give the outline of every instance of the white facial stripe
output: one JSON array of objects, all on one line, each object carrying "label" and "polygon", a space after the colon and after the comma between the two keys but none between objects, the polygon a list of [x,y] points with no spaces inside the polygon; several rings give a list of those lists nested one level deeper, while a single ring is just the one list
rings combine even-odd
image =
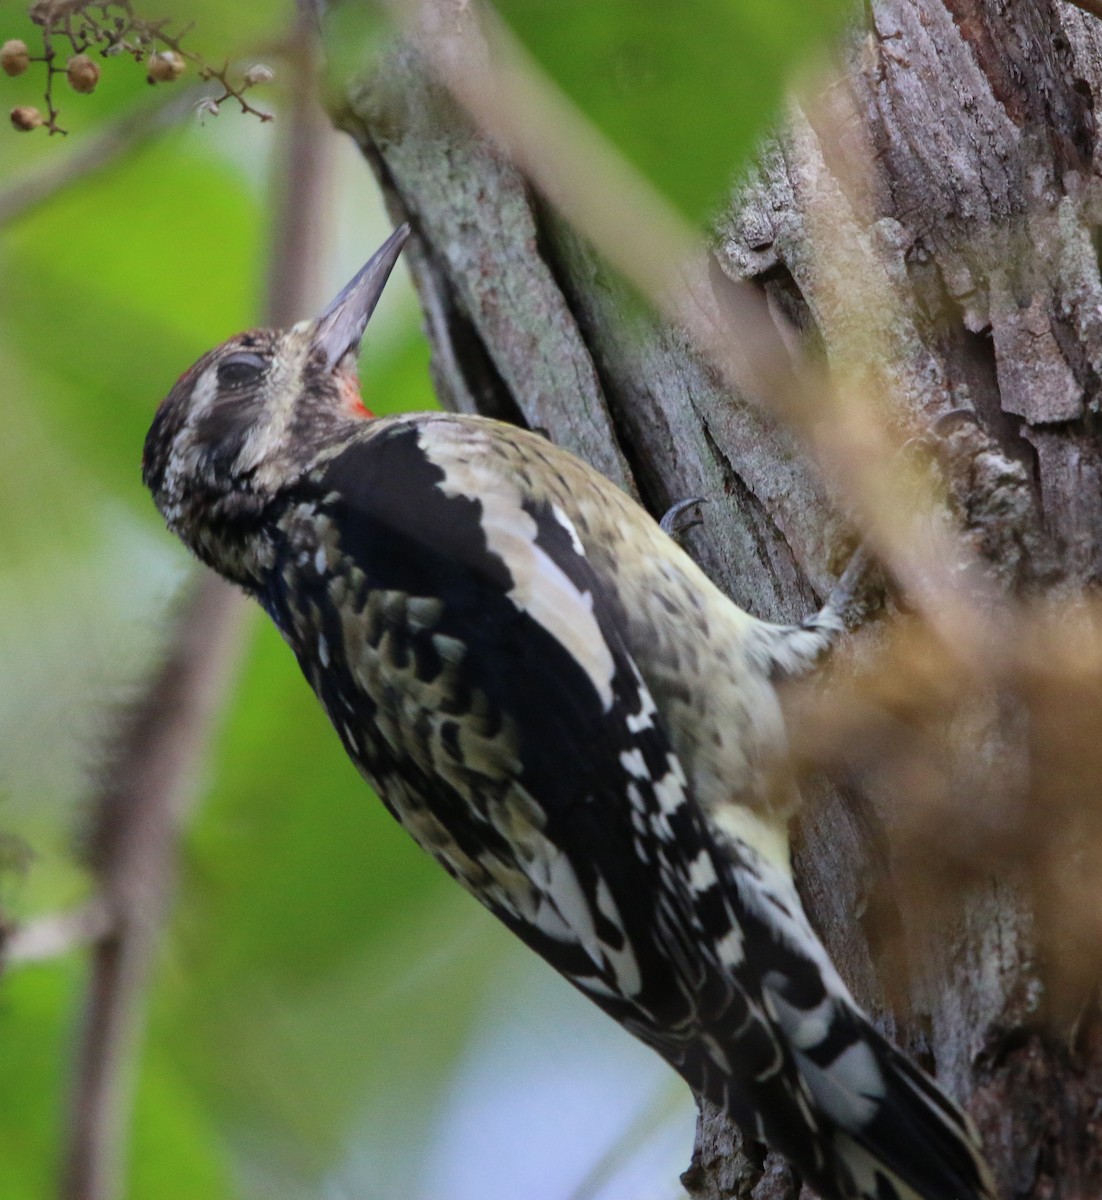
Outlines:
[{"label": "white facial stripe", "polygon": [[188,424],[194,426],[199,418],[205,415],[212,405],[218,394],[218,378],[217,374],[218,364],[213,362],[200,376],[193,387],[188,414]]},{"label": "white facial stripe", "polygon": [[[189,474],[193,466],[194,452],[190,449],[193,441],[193,432],[199,418],[209,411],[218,393],[217,364],[212,364],[198,377],[193,386],[186,418],[175,436],[172,452],[168,456],[162,488],[166,495],[175,496],[180,486],[180,477]],[[174,505],[166,515],[171,522],[179,505]]]},{"label": "white facial stripe", "polygon": [[265,417],[250,429],[235,465],[239,471],[258,468],[257,483],[278,485],[281,468],[269,480],[262,464],[282,446],[295,409],[298,397],[297,389],[287,384],[300,373],[304,349],[292,362],[281,356],[272,362],[263,384],[262,409]]}]

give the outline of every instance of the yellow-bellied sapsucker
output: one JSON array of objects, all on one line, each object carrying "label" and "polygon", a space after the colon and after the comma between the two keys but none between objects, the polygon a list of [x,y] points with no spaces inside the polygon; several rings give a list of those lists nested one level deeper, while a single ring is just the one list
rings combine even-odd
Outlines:
[{"label": "yellow-bellied sapsucker", "polygon": [[810,666],[841,628],[831,605],[800,627],[757,621],[729,601],[641,508],[591,468],[537,435],[483,418],[433,413],[374,419],[362,407],[354,362],[365,327],[409,231],[394,234],[318,320],[283,331],[245,332],[206,354],[177,382],[156,416],[145,445],[144,478],[170,527],[205,562],[259,600],[289,643],[354,763],[413,837],[521,939],[757,1138],[782,1152],[823,1196],[872,1200],[979,1200],[995,1194],[970,1124],[932,1081],[881,1037],[855,1005],[804,914],[788,867],[787,817],[763,766],[784,744],[774,679]]}]

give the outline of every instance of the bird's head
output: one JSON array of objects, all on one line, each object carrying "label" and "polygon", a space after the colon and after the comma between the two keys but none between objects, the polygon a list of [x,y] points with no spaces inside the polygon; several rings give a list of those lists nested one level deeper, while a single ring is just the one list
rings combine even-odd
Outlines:
[{"label": "bird's head", "polygon": [[346,431],[348,423],[367,415],[361,401],[355,361],[365,329],[410,231],[404,224],[389,238],[317,319],[302,322],[287,330],[255,330],[236,335],[203,356],[181,376],[159,408],[144,445],[143,478],[170,527],[198,552],[201,531],[210,524],[254,512],[283,484],[295,478]]}]

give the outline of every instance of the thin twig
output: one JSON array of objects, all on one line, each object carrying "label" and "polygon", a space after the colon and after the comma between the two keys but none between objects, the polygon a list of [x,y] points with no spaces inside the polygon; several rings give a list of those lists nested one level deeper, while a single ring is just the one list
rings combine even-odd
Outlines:
[{"label": "thin twig", "polygon": [[[225,697],[240,647],[244,604],[239,594],[213,575],[203,574],[180,618],[167,657],[116,747],[115,764],[97,798],[89,851],[113,920],[111,932],[95,948],[80,1040],[74,1058],[73,1094],[60,1200],[112,1200],[119,1195],[132,1090],[132,1058],[140,1032],[159,930],[172,897],[180,832],[196,794],[195,776],[205,756],[221,702]],[[327,150],[319,117],[313,112],[314,54],[311,31],[303,16],[296,31],[296,43],[302,48],[284,158],[284,183],[274,236],[272,275],[266,307],[269,318],[280,323],[302,316],[312,298],[308,293],[315,268],[317,233],[325,208]]]},{"label": "thin twig", "polygon": [[244,607],[241,598],[215,575],[203,575],[182,612],[169,651],[115,749],[114,762],[93,805],[95,823],[90,840],[91,855],[110,920],[110,933],[94,946],[82,1025],[74,1058],[73,1092],[60,1193],[62,1200],[110,1200],[119,1195],[131,1095],[133,1053],[143,1021],[145,997],[158,933],[173,890],[179,836],[194,797],[196,772],[205,756],[215,721],[237,661]]},{"label": "thin twig", "polygon": [[45,104],[47,112],[43,124],[50,134],[66,135],[68,131],[59,125],[60,109],[55,102],[54,85],[59,76],[68,75],[68,65],[54,45],[54,38],[67,40],[72,56],[98,52],[102,58],[125,52],[138,64],[145,62],[151,66],[150,83],[156,80],[151,68],[170,51],[180,63],[189,62],[197,69],[200,80],[218,82],[224,93],[209,101],[213,112],[224,100],[235,99],[243,112],[258,117],[263,123],[272,120],[272,114],[256,108],[245,99],[245,93],[259,82],[246,74],[239,84],[232,79],[228,59],[220,68],[207,63],[203,56],[185,47],[182,42],[195,25],[192,21],[175,33],[169,31],[175,19],[145,20],[137,16],[128,0],[81,0],[67,3],[40,3],[32,5],[29,16],[41,28],[43,55],[31,57],[30,62],[43,62],[46,70]]},{"label": "thin twig", "polygon": [[285,327],[302,318],[318,299],[319,271],[329,226],[319,215],[329,211],[333,178],[333,130],[319,102],[314,83],[322,67],[314,13],[300,0],[297,36],[287,45],[287,61],[295,80],[283,139],[283,167],[277,180],[275,221],[276,239],[267,282],[266,319],[271,327]]}]

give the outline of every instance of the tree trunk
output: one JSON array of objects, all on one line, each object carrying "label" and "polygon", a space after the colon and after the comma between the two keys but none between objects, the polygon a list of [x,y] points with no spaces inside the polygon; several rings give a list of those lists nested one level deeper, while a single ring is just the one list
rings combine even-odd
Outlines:
[{"label": "tree trunk", "polygon": [[[897,426],[919,431],[954,413],[938,455],[950,513],[1004,595],[1085,589],[1102,575],[1102,449],[1096,429],[1102,356],[1102,300],[1095,240],[1100,211],[1093,97],[1102,91],[1102,24],[1060,0],[876,0],[845,51],[847,84],[791,110],[780,133],[763,147],[757,169],[715,224],[716,270],[759,285],[783,327],[793,327],[833,365],[859,321]],[[355,135],[382,183],[395,216],[415,224],[409,259],[425,307],[437,391],[444,406],[521,421],[581,455],[659,514],[684,496],[707,497],[704,524],[687,536],[690,551],[739,604],[765,619],[796,619],[815,609],[844,559],[845,526],[794,436],[751,399],[732,394],[676,330],[634,314],[596,256],[469,124],[405,42],[369,81],[352,84],[338,120]],[[950,824],[948,858],[974,859],[943,904],[916,903],[886,882],[930,867],[906,842],[913,827],[897,795],[849,784],[809,786],[796,863],[808,908],[846,979],[890,1034],[935,1073],[975,1118],[1005,1196],[1102,1196],[1102,1035],[1092,953],[1071,972],[1078,990],[1054,1006],[1036,877],[968,840],[977,827]],[[694,1197],[789,1196],[793,1184],[779,1163],[761,1160],[716,1113],[705,1113],[686,1186]],[[1043,769],[1043,753],[1023,765],[1022,708],[998,698],[973,704],[967,728],[982,791]],[[890,294],[887,311],[867,298]]]}]

